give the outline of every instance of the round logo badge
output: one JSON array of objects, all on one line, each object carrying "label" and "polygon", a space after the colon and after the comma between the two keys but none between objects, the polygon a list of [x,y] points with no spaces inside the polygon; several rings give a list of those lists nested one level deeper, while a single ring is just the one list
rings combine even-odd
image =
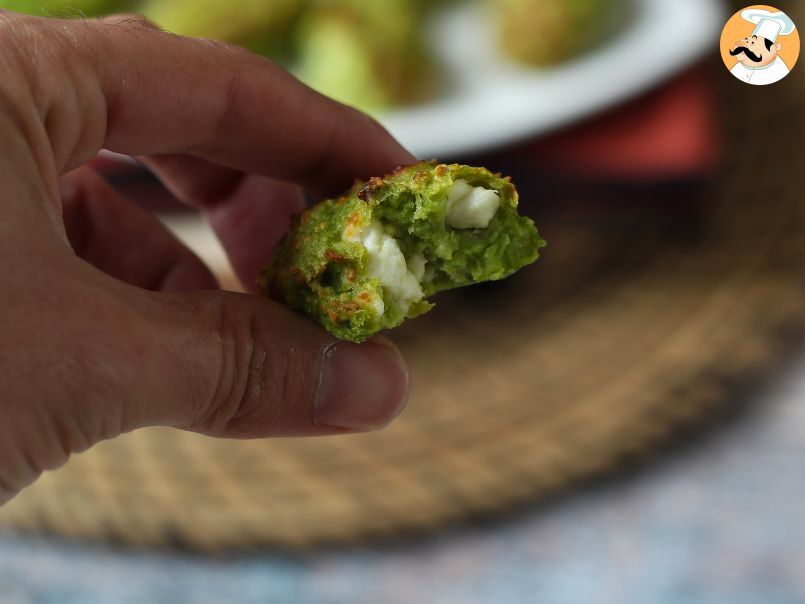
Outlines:
[{"label": "round logo badge", "polygon": [[721,51],[722,59],[732,75],[743,82],[752,85],[769,85],[784,79],[794,68],[799,57],[800,47],[800,39],[796,26],[789,16],[775,7],[764,5],[752,5],[733,15],[724,28],[721,39]]}]

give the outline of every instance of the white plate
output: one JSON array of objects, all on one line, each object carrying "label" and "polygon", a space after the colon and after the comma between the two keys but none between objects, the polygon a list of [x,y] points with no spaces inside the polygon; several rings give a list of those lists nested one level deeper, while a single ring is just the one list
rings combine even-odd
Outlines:
[{"label": "white plate", "polygon": [[495,34],[475,3],[447,10],[434,21],[430,34],[438,56],[448,71],[451,88],[439,101],[381,115],[379,120],[409,149],[420,158],[447,157],[495,148],[550,131],[602,110],[648,89],[682,69],[709,51],[717,52],[720,32],[727,15],[719,0],[636,0],[636,12],[628,28],[604,46],[573,62],[548,70],[524,68],[509,61],[497,50]]}]

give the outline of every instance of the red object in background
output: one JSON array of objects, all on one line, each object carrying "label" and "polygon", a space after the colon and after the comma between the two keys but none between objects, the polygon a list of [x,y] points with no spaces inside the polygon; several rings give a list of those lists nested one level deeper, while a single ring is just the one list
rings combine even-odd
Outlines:
[{"label": "red object in background", "polygon": [[719,152],[717,145],[714,92],[706,68],[696,68],[680,76],[655,91],[583,123],[525,145],[520,151],[544,171],[558,171],[586,177],[625,181],[666,180],[695,177],[709,173],[717,163]]}]

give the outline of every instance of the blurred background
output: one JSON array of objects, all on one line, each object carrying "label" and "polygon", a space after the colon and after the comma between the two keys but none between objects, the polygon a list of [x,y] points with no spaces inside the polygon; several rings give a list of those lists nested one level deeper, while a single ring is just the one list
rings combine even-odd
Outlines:
[{"label": "blurred background", "polygon": [[[0,603],[19,603],[428,602],[454,604],[543,602],[792,603],[805,601],[805,158],[805,72],[801,66],[774,87],[749,87],[731,76],[721,59],[719,39],[726,20],[746,4],[716,0],[1,0],[0,7],[42,15],[87,18],[114,12],[140,13],[170,32],[228,40],[280,62],[312,87],[373,114],[419,157],[481,165],[512,176],[520,191],[522,211],[532,216],[550,244],[537,264],[508,281],[444,294],[433,312],[390,334],[410,360],[414,386],[408,411],[382,434],[313,441],[221,442],[163,430],[145,430],[97,447],[44,478],[0,511]],[[212,266],[225,287],[239,289],[222,249],[200,217],[174,200],[136,161],[102,153],[95,165],[124,193],[155,212]],[[805,23],[805,2],[790,0],[781,7],[798,23]]]}]

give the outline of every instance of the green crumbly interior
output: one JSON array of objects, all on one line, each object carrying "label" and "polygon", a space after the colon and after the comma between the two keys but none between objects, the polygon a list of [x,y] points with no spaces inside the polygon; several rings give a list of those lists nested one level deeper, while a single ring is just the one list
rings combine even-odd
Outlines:
[{"label": "green crumbly interior", "polygon": [[[433,308],[427,298],[438,292],[479,282],[503,279],[536,260],[544,243],[531,220],[517,214],[518,194],[510,180],[480,168],[427,162],[400,169],[391,175],[356,184],[349,192],[339,198],[323,202],[302,215],[261,277],[261,288],[267,295],[305,313],[339,338],[360,343],[381,330],[392,328]],[[370,271],[372,259],[362,240],[370,226],[380,224],[385,235],[392,237],[410,265],[417,259],[422,299],[402,301],[393,286],[384,285]],[[448,223],[448,193],[457,181],[496,192],[501,204],[486,228],[455,228]]]}]

